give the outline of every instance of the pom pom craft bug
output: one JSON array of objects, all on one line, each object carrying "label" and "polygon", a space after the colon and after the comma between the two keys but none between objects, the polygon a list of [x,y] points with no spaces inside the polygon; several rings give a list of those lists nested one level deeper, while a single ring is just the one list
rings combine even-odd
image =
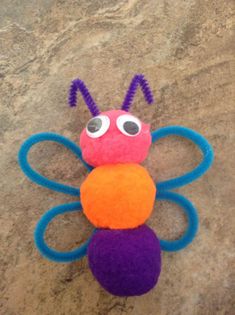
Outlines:
[{"label": "pom pom craft bug", "polygon": [[[21,146],[18,157],[21,168],[28,178],[40,185],[49,189],[70,195],[80,197],[80,201],[60,205],[53,208],[44,214],[37,224],[34,236],[36,245],[40,253],[45,257],[53,261],[65,263],[77,260],[87,255],[90,268],[94,276],[104,289],[114,295],[121,296],[130,296],[141,295],[147,292],[156,285],[161,271],[161,251],[179,251],[191,243],[195,236],[198,228],[198,217],[196,209],[188,199],[172,190],[193,182],[207,171],[213,162],[213,151],[211,146],[204,137],[192,130],[181,126],[175,126],[163,127],[150,133],[150,126],[142,122],[129,112],[136,91],[139,85],[148,104],[153,104],[153,96],[144,75],[134,75],[120,110],[100,111],[84,83],[79,79],[72,81],[69,93],[69,103],[71,107],[76,106],[77,94],[79,90],[93,117],[82,132],[80,139],[80,147],[76,144],[63,136],[53,133],[39,133],[28,138]],[[181,176],[156,183],[152,179],[146,169],[139,164],[147,157],[150,146],[159,140],[172,135],[185,138],[193,142],[202,151],[203,159],[197,167]],[[45,141],[52,141],[63,145],[75,154],[87,169],[89,173],[80,189],[50,180],[33,169],[28,162],[28,153],[35,144]],[[79,247],[69,252],[60,252],[48,246],[45,241],[44,236],[48,225],[57,215],[82,210],[95,228],[94,232],[88,240]],[[166,200],[176,204],[182,208],[187,218],[188,224],[186,231],[179,239],[170,241],[159,239],[154,232],[145,223],[151,214],[154,204],[157,200]]]}]

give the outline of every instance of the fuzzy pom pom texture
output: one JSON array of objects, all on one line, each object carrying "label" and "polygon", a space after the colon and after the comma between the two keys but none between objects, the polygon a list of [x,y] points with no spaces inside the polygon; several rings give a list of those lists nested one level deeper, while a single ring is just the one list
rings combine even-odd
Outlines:
[{"label": "fuzzy pom pom texture", "polygon": [[141,130],[136,136],[128,136],[119,130],[117,124],[117,119],[122,116],[128,123],[128,116],[131,120],[134,116],[122,110],[110,110],[112,111],[103,112],[101,116],[109,118],[110,124],[107,133],[97,138],[92,137],[88,134],[86,129],[83,130],[80,137],[80,145],[82,152],[82,156],[87,163],[95,167],[108,164],[125,163],[140,163],[144,161],[148,154],[152,142],[150,130],[150,125],[139,122]]},{"label": "fuzzy pom pom texture", "polygon": [[[34,236],[36,245],[40,253],[52,261],[61,262],[70,262],[79,259],[88,254],[88,260],[90,268],[94,276],[104,289],[114,295],[123,296],[131,296],[144,294],[154,287],[159,278],[161,267],[161,250],[170,251],[178,251],[190,244],[196,235],[198,227],[198,217],[196,209],[187,198],[170,190],[186,185],[192,182],[204,174],[209,168],[213,161],[213,152],[212,148],[205,138],[193,130],[179,126],[163,127],[151,133],[149,125],[142,122],[136,117],[129,113],[137,88],[141,88],[147,103],[153,104],[153,96],[147,81],[143,75],[136,75],[132,80],[120,109],[101,112],[96,104],[84,82],[79,79],[72,81],[69,93],[69,103],[72,107],[76,105],[79,90],[93,117],[82,132],[80,139],[81,150],[75,143],[64,137],[57,134],[47,132],[34,135],[27,139],[21,146],[18,156],[19,163],[23,171],[31,180],[44,187],[81,198],[81,202],[73,202],[54,207],[45,213],[39,221],[36,227]],[[193,142],[201,150],[203,158],[197,167],[181,176],[160,182],[154,183],[147,170],[139,164],[144,161],[148,154],[151,145],[161,139],[170,136],[183,137]],[[81,189],[53,181],[45,177],[32,168],[28,161],[28,153],[34,145],[44,141],[52,141],[63,145],[76,155],[90,173],[82,184]],[[45,240],[45,233],[49,224],[56,216],[69,212],[83,210],[88,219],[96,228],[90,238],[83,244],[72,251],[62,252],[48,246]],[[188,227],[182,236],[175,240],[167,240],[159,239],[152,230],[145,225],[153,209],[155,200],[165,200],[175,203],[183,209],[188,221]]]},{"label": "fuzzy pom pom texture", "polygon": [[145,223],[152,211],[154,205],[156,190],[156,188],[152,179],[145,168],[144,168],[138,164],[120,164],[110,165],[110,164],[95,168],[88,176],[82,184],[81,187],[81,202],[83,207],[84,213],[92,224],[99,228],[122,229],[126,229],[135,228]]}]

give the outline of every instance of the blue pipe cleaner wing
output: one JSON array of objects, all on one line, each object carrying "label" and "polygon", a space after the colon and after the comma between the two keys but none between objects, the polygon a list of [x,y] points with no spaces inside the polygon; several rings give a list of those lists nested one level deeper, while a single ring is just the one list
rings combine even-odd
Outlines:
[{"label": "blue pipe cleaner wing", "polygon": [[19,165],[26,176],[34,182],[42,186],[55,191],[60,192],[71,195],[78,196],[80,195],[80,189],[54,181],[47,178],[42,175],[35,170],[31,167],[28,161],[28,154],[30,150],[34,145],[45,141],[49,141],[58,143],[63,145],[75,154],[88,170],[89,172],[93,168],[87,164],[82,158],[81,149],[75,143],[68,139],[60,135],[55,133],[45,132],[46,133],[41,133],[33,135],[26,140],[22,145],[19,151],[18,156]]},{"label": "blue pipe cleaner wing", "polygon": [[197,167],[181,176],[167,180],[163,181],[157,183],[157,187],[158,191],[169,190],[183,186],[190,183],[194,181],[205,173],[209,169],[212,164],[214,157],[212,146],[208,142],[204,137],[195,131],[185,127],[179,126],[170,126],[164,127],[159,129],[152,132],[152,143],[154,143],[158,140],[165,137],[173,135],[174,136],[178,136],[183,137],[190,140],[199,147],[203,155],[203,159],[201,163]]},{"label": "blue pipe cleaner wing", "polygon": [[67,262],[71,262],[79,259],[86,255],[88,246],[90,241],[91,237],[84,243],[79,247],[71,251],[67,252],[61,252],[49,247],[44,240],[44,236],[49,223],[57,216],[68,212],[81,211],[82,209],[80,202],[73,202],[71,203],[63,204],[55,207],[46,212],[41,218],[38,222],[34,233],[34,237],[36,246],[40,253],[45,257],[53,261],[63,263]]},{"label": "blue pipe cleaner wing", "polygon": [[192,242],[196,235],[198,228],[199,224],[198,219],[197,210],[189,200],[183,196],[177,193],[168,191],[161,191],[156,193],[156,200],[165,200],[170,201],[177,204],[178,205],[183,209],[185,214],[186,214],[188,222],[188,226],[185,232],[179,239],[171,241],[167,240],[161,240],[160,238],[160,245],[162,250],[167,251],[178,251],[184,248]]}]

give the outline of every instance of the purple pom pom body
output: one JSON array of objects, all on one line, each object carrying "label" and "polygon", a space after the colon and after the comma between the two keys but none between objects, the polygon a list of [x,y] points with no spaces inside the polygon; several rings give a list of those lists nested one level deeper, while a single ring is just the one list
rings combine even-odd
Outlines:
[{"label": "purple pom pom body", "polygon": [[145,225],[143,225],[135,229],[115,230],[102,229],[97,231],[94,235],[88,247],[88,256],[90,268],[97,281],[111,294],[119,296],[130,296],[141,295],[146,293],[156,285],[161,269],[161,252],[159,240],[151,229]]}]

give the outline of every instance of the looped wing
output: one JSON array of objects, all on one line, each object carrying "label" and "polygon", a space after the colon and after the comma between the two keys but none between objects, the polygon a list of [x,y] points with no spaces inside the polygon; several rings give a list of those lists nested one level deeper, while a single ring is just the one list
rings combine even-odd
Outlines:
[{"label": "looped wing", "polygon": [[28,154],[31,148],[36,144],[41,142],[48,141],[55,142],[63,145],[75,154],[85,166],[89,171],[93,168],[87,164],[82,158],[81,150],[75,143],[68,139],[58,134],[48,132],[44,133],[41,133],[33,135],[26,140],[22,145],[20,149],[18,154],[18,158],[19,164],[22,170],[29,179],[38,184],[49,189],[71,195],[79,196],[81,191],[77,188],[54,181],[47,178],[42,175],[35,170],[31,167],[28,161]]},{"label": "looped wing", "polygon": [[80,202],[72,202],[74,203],[63,204],[55,207],[46,212],[41,218],[38,222],[35,231],[34,235],[35,243],[40,253],[45,257],[53,261],[58,262],[71,262],[79,259],[86,255],[88,246],[90,241],[91,237],[84,243],[79,247],[71,251],[67,252],[61,252],[49,247],[45,242],[44,237],[48,224],[58,215],[63,214],[69,212],[77,211],[81,211],[82,207]]},{"label": "looped wing", "polygon": [[198,220],[198,216],[196,208],[193,205],[188,199],[178,193],[166,191],[160,191],[162,192],[158,192],[156,196],[156,200],[165,200],[170,201],[177,204],[178,205],[183,209],[185,214],[186,214],[188,222],[188,226],[184,234],[179,239],[171,241],[167,240],[161,240],[160,238],[160,245],[162,250],[167,251],[178,251],[184,248],[192,242],[196,235],[198,228],[199,223]]},{"label": "looped wing", "polygon": [[203,155],[203,159],[201,163],[195,168],[192,171],[188,172],[181,176],[164,181],[158,182],[157,187],[158,191],[169,190],[183,186],[190,183],[194,181],[205,173],[209,169],[212,164],[214,156],[212,147],[204,137],[195,131],[185,127],[179,126],[170,126],[168,127],[164,127],[152,132],[152,143],[154,143],[158,140],[165,137],[173,135],[183,137],[190,140],[199,147]]}]

